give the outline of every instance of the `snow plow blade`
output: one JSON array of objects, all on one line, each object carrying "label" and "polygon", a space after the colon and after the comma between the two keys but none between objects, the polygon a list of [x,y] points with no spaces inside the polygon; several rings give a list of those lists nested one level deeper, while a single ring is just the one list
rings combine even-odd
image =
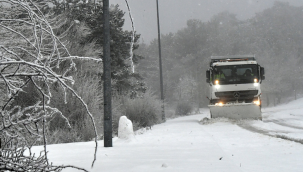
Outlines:
[{"label": "snow plow blade", "polygon": [[239,103],[237,104],[233,104],[215,105],[208,105],[209,109],[210,107],[211,118],[216,118],[223,117],[233,119],[255,119],[262,120],[261,111],[261,107],[253,103]]}]

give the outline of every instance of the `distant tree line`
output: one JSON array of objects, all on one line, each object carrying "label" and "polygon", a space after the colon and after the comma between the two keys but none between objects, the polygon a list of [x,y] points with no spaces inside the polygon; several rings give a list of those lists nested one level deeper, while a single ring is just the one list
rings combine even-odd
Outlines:
[{"label": "distant tree line", "polygon": [[[236,15],[228,12],[222,12],[212,17],[209,21],[205,22],[194,19],[187,21],[187,26],[176,33],[172,33],[161,35],[162,53],[164,77],[165,98],[167,103],[174,104],[180,100],[201,106],[207,106],[208,100],[204,97],[208,96],[208,88],[205,80],[205,72],[208,68],[211,56],[255,54],[258,62],[265,67],[266,75],[266,79],[262,84],[262,93],[263,105],[273,105],[303,96],[303,77],[302,73],[303,55],[303,7],[294,7],[285,2],[275,2],[272,7],[257,14],[253,17],[244,21],[237,19]],[[137,69],[152,89],[159,90],[158,55],[157,40],[155,39],[149,45],[142,43],[136,53],[146,58],[139,62]]]}]

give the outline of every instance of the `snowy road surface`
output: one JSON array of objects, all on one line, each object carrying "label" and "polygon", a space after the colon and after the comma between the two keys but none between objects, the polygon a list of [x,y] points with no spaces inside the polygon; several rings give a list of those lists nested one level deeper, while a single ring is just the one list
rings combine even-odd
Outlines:
[{"label": "snowy road surface", "polygon": [[[113,144],[113,148],[103,148],[103,141],[100,140],[96,162],[93,168],[90,167],[93,158],[94,146],[94,142],[52,145],[48,146],[49,158],[56,165],[67,164],[79,166],[90,171],[100,172],[104,171],[109,172],[173,172],[199,172],[203,171],[210,172],[303,172],[303,145],[297,142],[289,141],[284,139],[273,137],[283,135],[288,138],[295,138],[297,141],[303,138],[302,120],[303,118],[303,107],[299,108],[303,103],[303,99],[301,99],[279,107],[263,109],[263,121],[246,120],[240,121],[231,121],[226,119],[210,120],[209,124],[201,125],[199,121],[210,114],[207,109],[203,109],[202,114],[177,118],[177,119],[168,120],[166,123],[154,126],[152,129],[137,135],[131,140],[127,141],[114,138]],[[64,172],[73,171],[77,171],[74,169],[65,169]]]}]

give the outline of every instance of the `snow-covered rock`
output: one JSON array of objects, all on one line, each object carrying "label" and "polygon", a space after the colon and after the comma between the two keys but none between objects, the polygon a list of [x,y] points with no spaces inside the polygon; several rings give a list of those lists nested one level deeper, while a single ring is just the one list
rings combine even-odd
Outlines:
[{"label": "snow-covered rock", "polygon": [[132,122],[125,116],[121,116],[119,120],[118,137],[121,139],[130,139],[134,137],[134,134]]}]

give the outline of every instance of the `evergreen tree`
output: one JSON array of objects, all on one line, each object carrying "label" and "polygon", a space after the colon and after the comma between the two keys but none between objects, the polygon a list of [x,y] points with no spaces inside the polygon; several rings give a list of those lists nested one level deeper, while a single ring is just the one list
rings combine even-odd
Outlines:
[{"label": "evergreen tree", "polygon": [[[67,20],[66,24],[61,27],[61,31],[71,26],[74,22],[81,23],[81,27],[77,30],[84,30],[88,33],[77,39],[74,38],[75,34],[69,34],[66,40],[73,41],[70,43],[74,46],[70,46],[71,51],[77,51],[79,54],[79,49],[88,45],[92,48],[94,52],[93,55],[97,54],[100,58],[103,58],[102,52],[103,42],[103,16],[102,3],[97,2],[93,1],[71,0],[61,1],[52,0],[53,4],[54,4],[53,11],[55,11],[57,15],[62,14],[66,15]],[[124,12],[120,10],[118,5],[110,5],[110,29],[111,45],[112,73],[113,85],[116,89],[120,90],[127,91],[131,90],[133,85],[135,81],[143,79],[138,73],[132,73],[130,66],[130,47],[132,32],[123,30],[124,20]],[[135,43],[133,48],[134,50],[138,48],[137,42],[140,36],[139,34],[135,34]],[[134,56],[133,60],[136,64],[140,58],[139,56]]]}]

